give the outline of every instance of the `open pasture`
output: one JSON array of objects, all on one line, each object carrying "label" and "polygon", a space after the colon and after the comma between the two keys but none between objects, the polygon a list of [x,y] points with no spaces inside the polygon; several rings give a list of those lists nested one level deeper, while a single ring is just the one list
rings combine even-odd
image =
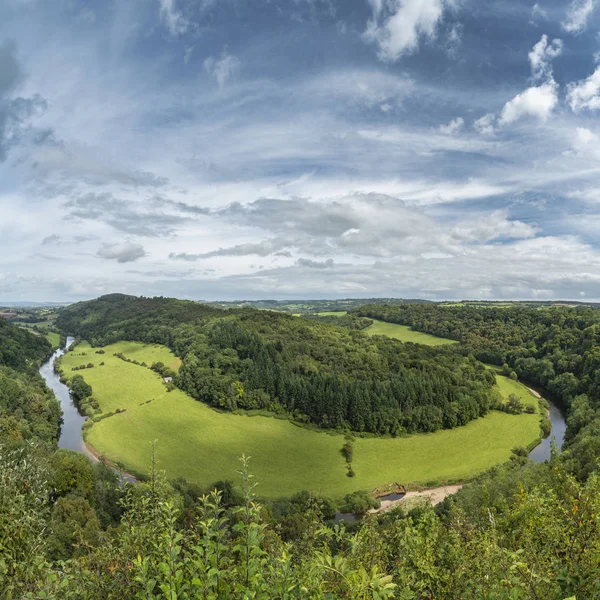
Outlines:
[{"label": "open pasture", "polygon": [[[66,375],[81,374],[93,388],[93,394],[105,413],[121,408],[126,410],[95,423],[88,434],[88,442],[108,458],[135,473],[147,473],[150,465],[151,444],[155,439],[159,466],[166,470],[169,478],[182,477],[202,485],[208,485],[220,479],[236,479],[240,455],[251,455],[252,471],[259,485],[256,492],[264,498],[283,497],[304,489],[319,491],[335,497],[360,489],[370,489],[389,482],[418,483],[465,480],[508,458],[514,445],[526,446],[539,436],[539,415],[512,415],[496,412],[460,428],[402,438],[357,438],[354,444],[354,478],[347,477],[345,461],[340,453],[344,440],[342,435],[310,430],[277,418],[221,413],[177,390],[168,393],[160,377],[150,369],[126,362],[112,355],[116,352],[148,364],[157,360],[174,365],[178,359],[166,348],[125,342],[104,347],[105,354],[99,356],[88,344],[82,344],[64,356],[62,367]],[[94,368],[72,372],[71,367],[94,362]]]},{"label": "open pasture", "polygon": [[407,326],[376,320],[375,319],[373,325],[364,330],[368,335],[383,335],[397,339],[403,342],[410,342],[433,346],[452,344],[457,343],[456,341],[427,334],[416,331]]}]

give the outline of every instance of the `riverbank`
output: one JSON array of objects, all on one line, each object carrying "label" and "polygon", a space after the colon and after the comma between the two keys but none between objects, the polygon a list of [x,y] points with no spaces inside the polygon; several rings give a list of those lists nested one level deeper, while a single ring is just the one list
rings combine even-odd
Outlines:
[{"label": "riverbank", "polygon": [[371,514],[383,513],[388,512],[396,508],[401,507],[408,509],[412,508],[417,504],[424,503],[428,503],[434,506],[443,502],[445,498],[456,493],[467,484],[457,484],[426,489],[419,491],[409,491],[400,498],[392,500],[382,500],[379,507],[368,511]]},{"label": "riverbank", "polygon": [[103,454],[88,442],[84,442],[84,449],[86,454],[95,462],[103,462],[119,475],[124,480],[130,483],[138,483],[140,480],[130,473],[126,472],[114,463],[106,459]]}]

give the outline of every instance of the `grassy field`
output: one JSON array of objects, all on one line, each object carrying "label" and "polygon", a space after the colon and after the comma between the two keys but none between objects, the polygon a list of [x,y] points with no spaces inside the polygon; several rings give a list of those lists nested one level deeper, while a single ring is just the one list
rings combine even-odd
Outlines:
[{"label": "grassy field", "polygon": [[510,394],[515,394],[519,396],[524,405],[528,405],[538,407],[538,399],[531,391],[528,387],[518,381],[515,381],[507,377],[500,375],[501,368],[491,365],[487,365],[488,367],[496,372],[496,382],[503,397],[508,398]]},{"label": "grassy field", "polygon": [[346,314],[348,314],[344,311],[324,311],[326,312],[321,312],[315,313],[319,316],[342,316]]},{"label": "grassy field", "polygon": [[370,335],[383,335],[397,339],[406,342],[411,342],[434,346],[458,343],[453,340],[438,337],[413,330],[407,326],[375,320],[373,324],[363,331]]},{"label": "grassy field", "polygon": [[45,336],[51,344],[52,344],[53,348],[58,348],[60,344],[60,334],[59,334],[55,332],[46,332]]},{"label": "grassy field", "polygon": [[87,441],[110,459],[137,473],[148,472],[152,440],[156,440],[159,465],[166,470],[170,479],[180,476],[205,486],[220,479],[235,479],[242,452],[252,457],[252,470],[259,484],[257,492],[265,498],[286,496],[303,489],[319,490],[336,497],[358,489],[370,489],[389,482],[422,483],[467,479],[497,463],[508,459],[511,448],[517,445],[525,446],[537,438],[539,432],[538,415],[512,415],[496,412],[460,428],[396,439],[356,439],[354,453],[355,478],[347,478],[344,460],[339,452],[345,439],[340,435],[312,431],[276,418],[219,413],[178,390],[168,393],[160,377],[149,369],[120,360],[112,355],[120,351],[127,357],[148,363],[158,360],[175,367],[178,360],[164,347],[125,342],[106,347],[104,355],[96,355],[95,350],[83,343],[63,358],[63,370],[68,377],[72,375],[71,367],[92,362],[95,368],[78,371],[93,388],[93,394],[105,413],[120,408],[127,411],[94,423]]}]

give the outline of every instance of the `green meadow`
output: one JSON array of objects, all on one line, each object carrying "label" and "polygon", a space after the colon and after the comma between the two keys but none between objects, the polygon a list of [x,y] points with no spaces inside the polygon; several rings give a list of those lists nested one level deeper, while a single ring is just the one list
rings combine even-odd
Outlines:
[{"label": "green meadow", "polygon": [[60,334],[54,332],[48,331],[50,332],[46,332],[45,336],[51,344],[52,344],[53,348],[58,348],[60,344]]},{"label": "green meadow", "polygon": [[452,344],[457,343],[456,341],[427,334],[412,330],[409,326],[402,325],[375,320],[373,324],[363,331],[370,335],[383,335],[397,339],[403,342],[410,342],[433,346]]},{"label": "green meadow", "polygon": [[[251,455],[252,471],[259,485],[257,492],[264,498],[282,497],[304,489],[321,491],[335,497],[360,489],[369,489],[391,482],[424,484],[468,479],[497,463],[507,460],[514,445],[526,446],[539,436],[539,415],[524,415],[517,416],[496,412],[456,429],[402,438],[357,438],[354,444],[354,478],[347,478],[345,462],[340,453],[345,438],[341,435],[307,429],[278,418],[221,413],[177,390],[168,392],[160,377],[150,369],[132,364],[113,356],[116,351],[147,365],[158,360],[176,368],[179,360],[165,347],[122,342],[104,348],[105,354],[98,355],[88,344],[81,344],[65,355],[62,365],[65,375],[81,374],[93,388],[93,394],[105,413],[121,409],[125,411],[94,423],[88,434],[88,442],[110,460],[135,473],[148,473],[152,444],[155,440],[159,466],[165,469],[170,478],[181,477],[202,485],[208,485],[220,479],[236,479],[240,455]],[[502,391],[509,390],[514,382],[498,375]],[[91,362],[94,368],[73,372],[72,367]]]}]

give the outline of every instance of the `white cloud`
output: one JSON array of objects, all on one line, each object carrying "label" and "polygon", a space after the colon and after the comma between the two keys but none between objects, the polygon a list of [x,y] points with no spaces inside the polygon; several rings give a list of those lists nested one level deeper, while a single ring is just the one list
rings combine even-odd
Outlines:
[{"label": "white cloud", "polygon": [[558,39],[554,39],[549,45],[548,40],[548,36],[544,34],[528,55],[529,60],[531,67],[533,80],[548,79],[552,77],[552,66],[550,61],[562,54],[563,46],[562,40]]},{"label": "white cloud", "polygon": [[506,103],[498,115],[494,113],[488,113],[474,122],[473,126],[476,131],[483,135],[490,135],[494,133],[497,127],[510,124],[524,117],[534,117],[544,121],[548,119],[558,102],[558,84],[554,81],[551,60],[562,54],[563,46],[561,39],[555,39],[549,44],[547,35],[544,34],[528,55],[534,81],[545,80],[541,85],[533,86],[518,94]]},{"label": "white cloud", "polygon": [[224,52],[220,58],[210,57],[205,60],[203,64],[205,71],[216,79],[220,88],[222,88],[228,80],[236,74],[239,70],[242,62],[236,57]]},{"label": "white cloud", "polygon": [[464,27],[459,23],[454,23],[448,32],[446,38],[446,49],[449,56],[453,58],[457,56],[459,49],[462,44],[463,35]]},{"label": "white cloud", "polygon": [[380,59],[386,62],[394,62],[404,55],[414,52],[417,48],[422,38],[434,38],[437,33],[437,28],[443,16],[444,10],[451,3],[447,0],[370,0],[373,14],[367,25],[365,38],[369,41],[377,44],[379,48],[378,55]]},{"label": "white cloud", "polygon": [[129,242],[117,244],[104,244],[98,249],[97,254],[98,257],[111,260],[116,260],[120,263],[132,262],[147,255],[142,245]]},{"label": "white cloud", "polygon": [[557,89],[557,85],[554,81],[550,81],[540,86],[529,88],[506,103],[501,112],[499,121],[502,125],[514,122],[525,116],[535,117],[544,121],[548,119],[558,101]]},{"label": "white cloud", "polygon": [[183,34],[188,30],[190,23],[176,7],[176,0],[159,0],[160,6],[160,15],[161,19],[167,28],[171,35],[175,36]]},{"label": "white cloud", "polygon": [[461,131],[464,126],[464,119],[461,117],[457,117],[449,122],[449,123],[445,125],[441,125],[439,128],[440,132],[447,135],[452,135]]},{"label": "white cloud", "polygon": [[539,3],[535,3],[532,8],[531,14],[533,19],[548,19],[548,15],[546,11],[541,7]]},{"label": "white cloud", "polygon": [[576,130],[576,137],[577,141],[583,144],[587,144],[594,141],[598,141],[598,136],[588,129],[579,126]]},{"label": "white cloud", "polygon": [[496,115],[492,113],[487,113],[487,114],[476,120],[473,124],[474,129],[479,133],[483,135],[492,135],[495,131]]},{"label": "white cloud", "polygon": [[586,79],[578,82],[569,84],[567,95],[567,101],[574,112],[578,112],[583,109],[592,110],[596,110],[600,109],[600,67],[597,67],[593,74]]},{"label": "white cloud", "polygon": [[452,228],[451,232],[453,236],[465,242],[488,242],[498,238],[517,239],[525,239],[534,238],[539,228],[517,220],[510,220],[508,211],[504,210],[497,210],[484,217],[477,218],[470,221],[468,220]]},{"label": "white cloud", "polygon": [[588,20],[595,8],[597,3],[596,0],[573,0],[567,12],[566,18],[562,24],[564,30],[570,33],[577,34],[581,33],[585,29]]}]

